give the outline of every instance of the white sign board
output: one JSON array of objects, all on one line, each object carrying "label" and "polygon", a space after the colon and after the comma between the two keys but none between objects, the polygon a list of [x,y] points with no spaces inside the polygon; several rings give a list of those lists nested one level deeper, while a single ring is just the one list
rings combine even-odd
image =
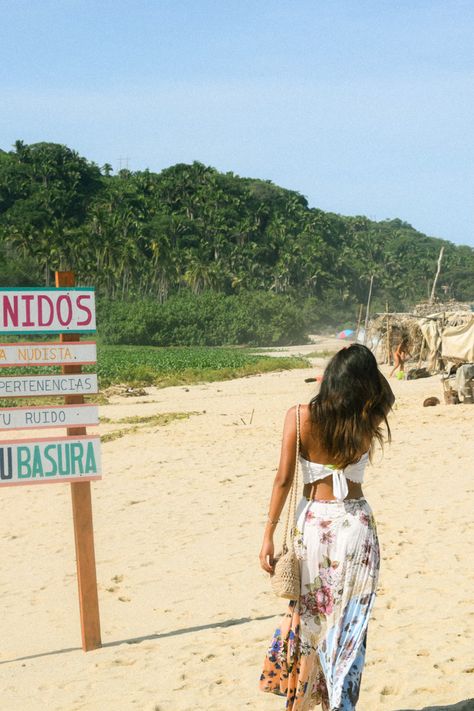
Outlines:
[{"label": "white sign board", "polygon": [[93,288],[85,287],[55,288],[21,288],[0,288],[0,333],[36,333],[95,332],[96,328],[95,305],[95,293]]},{"label": "white sign board", "polygon": [[9,397],[28,397],[46,395],[52,396],[53,395],[90,394],[98,392],[97,374],[63,374],[61,375],[15,376],[8,376],[0,377],[0,398]]},{"label": "white sign board", "polygon": [[72,481],[101,479],[100,444],[100,438],[84,437],[65,437],[53,439],[19,440],[3,441],[0,445],[0,486],[42,483],[61,481]]},{"label": "white sign board", "polygon": [[95,342],[89,341],[79,342],[44,342],[0,343],[0,367],[25,366],[65,365],[70,364],[80,365],[87,364],[93,364],[97,362],[96,346]]},{"label": "white sign board", "polygon": [[0,408],[0,430],[9,430],[39,428],[84,426],[98,424],[98,405],[78,404],[76,405],[46,406],[44,407],[38,406],[11,408]]}]

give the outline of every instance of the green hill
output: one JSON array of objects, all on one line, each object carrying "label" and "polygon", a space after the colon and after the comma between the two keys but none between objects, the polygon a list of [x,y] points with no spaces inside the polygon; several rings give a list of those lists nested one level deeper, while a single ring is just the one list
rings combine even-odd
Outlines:
[{"label": "green hill", "polygon": [[[160,318],[157,309],[160,304],[181,319],[187,310],[211,294],[208,311],[214,303],[223,320],[228,309],[247,312],[241,318],[275,319],[284,304],[289,313],[276,330],[272,342],[283,342],[277,331],[285,331],[295,318],[302,330],[354,321],[358,303],[365,303],[370,275],[374,275],[374,308],[404,309],[429,295],[440,246],[445,245],[439,293],[460,300],[474,300],[474,250],[420,233],[407,223],[397,219],[375,222],[363,216],[347,217],[309,207],[305,196],[264,181],[221,172],[200,163],[178,164],[160,172],[123,170],[113,176],[109,164],[100,168],[64,145],[47,143],[26,145],[19,141],[11,152],[0,151],[0,282],[4,285],[50,284],[55,269],[74,269],[79,284],[95,285],[104,318],[126,321],[127,305],[139,302],[142,324],[151,310],[155,309],[155,328]],[[233,342],[249,342],[249,322],[245,336],[236,334]],[[171,342],[196,339],[196,335],[171,336]],[[225,325],[211,341],[222,341]],[[137,338],[135,331],[126,338],[133,343]],[[150,342],[150,333],[139,337]]]}]

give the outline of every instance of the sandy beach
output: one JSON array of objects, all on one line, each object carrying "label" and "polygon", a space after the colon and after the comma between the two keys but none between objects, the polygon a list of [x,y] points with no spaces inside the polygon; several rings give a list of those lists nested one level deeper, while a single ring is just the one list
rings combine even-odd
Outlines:
[{"label": "sandy beach", "polygon": [[[322,371],[324,359],[316,359],[312,369],[267,374],[231,381],[162,389],[146,388],[147,395],[134,398],[114,397],[99,413],[110,419],[175,412],[192,414],[161,427],[145,425],[102,445],[103,480],[92,484],[103,649],[84,654],[81,648],[69,485],[4,488],[2,522],[0,709],[7,711],[243,711],[284,711],[284,699],[257,690],[264,654],[287,603],[271,593],[268,576],[260,567],[258,559],[272,484],[278,462],[284,414],[291,404],[308,401],[316,387],[303,379]],[[473,710],[474,683],[472,583],[472,496],[474,489],[473,429],[474,407],[465,405],[422,408],[424,397],[443,394],[438,375],[421,381],[392,381],[397,400],[391,420],[394,441],[370,466],[364,490],[376,517],[383,556],[378,597],[369,629],[367,658],[359,707],[361,711]],[[101,434],[121,428],[113,422],[99,426]],[[275,532],[277,548],[283,530]]]}]

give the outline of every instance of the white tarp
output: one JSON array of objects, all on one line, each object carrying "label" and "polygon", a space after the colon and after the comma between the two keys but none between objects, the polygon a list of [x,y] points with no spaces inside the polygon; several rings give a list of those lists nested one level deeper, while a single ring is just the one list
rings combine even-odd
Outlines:
[{"label": "white tarp", "polygon": [[440,345],[441,339],[441,335],[438,321],[428,318],[419,319],[419,325],[428,346],[431,355],[432,354],[436,353]]},{"label": "white tarp", "polygon": [[446,326],[442,334],[441,341],[441,355],[444,360],[462,360],[466,362],[474,362],[474,312],[468,322],[455,326]]},{"label": "white tarp", "polygon": [[[427,343],[430,353],[431,367],[435,366],[437,355],[446,361],[454,362],[460,360],[466,362],[474,362],[474,313],[464,312],[444,313],[440,312],[418,320],[418,323]],[[447,325],[443,328],[442,324],[445,319],[451,321],[460,320],[459,325]]]}]

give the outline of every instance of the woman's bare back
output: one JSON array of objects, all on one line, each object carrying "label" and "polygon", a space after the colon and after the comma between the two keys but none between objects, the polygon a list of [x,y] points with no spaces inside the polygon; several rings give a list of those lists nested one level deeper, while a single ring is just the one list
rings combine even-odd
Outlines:
[{"label": "woman's bare back", "polygon": [[[314,431],[314,425],[310,417],[310,409],[308,404],[300,404],[300,453],[303,458],[309,461],[328,465],[332,463],[327,454],[323,451]],[[303,497],[321,500],[335,500],[332,484],[332,474],[325,478],[312,483],[305,484],[303,488]],[[348,488],[348,494],[347,498],[359,498],[363,497],[362,484],[347,480]],[[370,447],[368,442],[365,452]]]}]

